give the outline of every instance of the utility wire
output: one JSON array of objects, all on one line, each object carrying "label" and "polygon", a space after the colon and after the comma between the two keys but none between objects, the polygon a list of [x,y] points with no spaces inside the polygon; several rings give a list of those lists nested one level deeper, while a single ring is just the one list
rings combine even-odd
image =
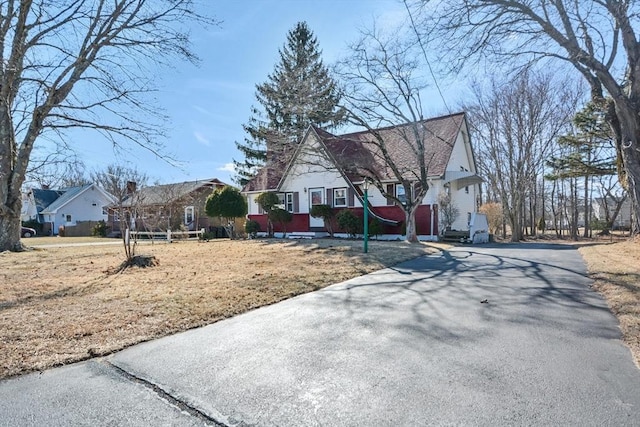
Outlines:
[{"label": "utility wire", "polygon": [[413,16],[409,7],[407,3],[407,0],[403,0],[403,3],[408,13],[411,23],[411,27],[414,31],[426,62],[430,73],[439,94],[442,100],[445,107],[449,114],[453,114],[451,110],[447,104],[437,80],[434,73],[427,55],[426,50],[423,43],[421,38],[417,30]]}]

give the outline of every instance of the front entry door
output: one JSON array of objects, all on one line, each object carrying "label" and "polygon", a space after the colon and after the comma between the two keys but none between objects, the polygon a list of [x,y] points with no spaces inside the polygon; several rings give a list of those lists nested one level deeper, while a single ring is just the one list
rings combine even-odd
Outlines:
[{"label": "front entry door", "polygon": [[[324,204],[324,188],[309,188],[309,204],[310,208],[315,205]],[[309,226],[312,228],[318,227],[320,228],[324,228],[324,220],[321,218],[315,218],[309,215]]]}]

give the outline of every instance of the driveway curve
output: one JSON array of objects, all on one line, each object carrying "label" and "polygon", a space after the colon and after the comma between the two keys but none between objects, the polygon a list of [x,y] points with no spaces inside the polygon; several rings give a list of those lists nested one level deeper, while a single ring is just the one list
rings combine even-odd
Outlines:
[{"label": "driveway curve", "polygon": [[[622,342],[618,324],[599,294],[591,290],[583,260],[573,247],[547,244],[506,244],[460,247],[412,261],[241,315],[209,326],[133,347],[100,361],[102,368],[138,385],[143,384],[149,394],[159,395],[166,404],[186,408],[206,421],[216,425],[364,426],[431,425],[637,425],[640,418],[640,372]],[[31,376],[0,382],[0,413],[24,419],[35,399],[65,380],[73,389],[75,367],[45,372],[38,381]],[[113,408],[112,422],[119,421],[117,408]],[[96,372],[95,361],[84,365]]]}]

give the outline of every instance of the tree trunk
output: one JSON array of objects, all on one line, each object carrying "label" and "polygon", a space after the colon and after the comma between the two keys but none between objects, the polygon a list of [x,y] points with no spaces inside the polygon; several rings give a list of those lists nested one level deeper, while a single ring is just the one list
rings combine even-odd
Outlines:
[{"label": "tree trunk", "polygon": [[20,241],[21,225],[20,217],[21,207],[21,199],[19,196],[16,201],[0,207],[0,252],[5,251],[20,251],[24,249]]},{"label": "tree trunk", "polygon": [[509,215],[509,219],[511,230],[511,242],[518,242],[523,239],[522,227],[521,214],[520,216],[521,209],[516,209]]},{"label": "tree trunk", "polygon": [[627,189],[632,205],[631,226],[630,233],[633,235],[640,233],[640,116],[632,106],[622,98],[614,98],[616,116],[609,115],[608,119],[618,139],[619,153],[623,163],[624,176],[620,180],[623,186]]},{"label": "tree trunk", "polygon": [[589,183],[590,177],[586,174],[584,184],[585,188],[584,189],[584,228],[583,237],[587,238],[590,237],[590,210]]},{"label": "tree trunk", "polygon": [[419,205],[415,205],[411,206],[405,205],[404,208],[405,213],[406,235],[406,241],[414,243],[418,242],[417,230],[415,218],[417,209]]},{"label": "tree trunk", "polygon": [[578,239],[578,201],[577,182],[577,178],[571,178],[570,180],[571,204],[570,202],[571,209],[571,213],[570,217],[571,222],[570,227],[570,236],[572,240],[577,241]]}]

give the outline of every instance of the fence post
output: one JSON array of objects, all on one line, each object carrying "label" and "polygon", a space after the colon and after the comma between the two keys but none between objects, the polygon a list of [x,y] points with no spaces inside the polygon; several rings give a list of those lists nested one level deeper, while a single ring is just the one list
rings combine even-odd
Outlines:
[{"label": "fence post", "polygon": [[167,231],[167,242],[170,243],[172,242],[171,231],[169,228]]},{"label": "fence post", "polygon": [[201,233],[201,237],[204,238],[205,232],[205,228],[201,228],[200,233]]}]

